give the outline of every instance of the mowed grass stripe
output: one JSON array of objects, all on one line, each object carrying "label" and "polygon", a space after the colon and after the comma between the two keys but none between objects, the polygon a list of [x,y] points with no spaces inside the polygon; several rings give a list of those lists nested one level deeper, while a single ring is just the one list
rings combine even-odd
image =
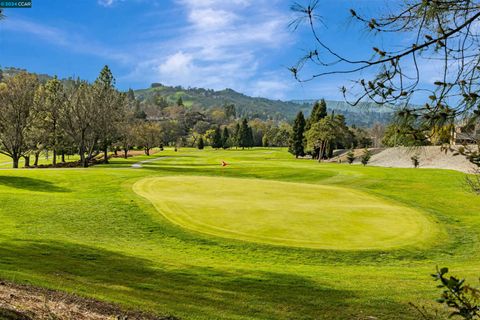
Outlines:
[{"label": "mowed grass stripe", "polygon": [[279,245],[319,249],[354,250],[390,249],[409,245],[426,246],[438,233],[438,229],[434,221],[420,211],[401,205],[355,190],[340,187],[247,179],[194,176],[183,177],[172,176],[145,178],[134,184],[133,188],[136,193],[151,201],[158,211],[173,223],[191,230],[221,237]]}]

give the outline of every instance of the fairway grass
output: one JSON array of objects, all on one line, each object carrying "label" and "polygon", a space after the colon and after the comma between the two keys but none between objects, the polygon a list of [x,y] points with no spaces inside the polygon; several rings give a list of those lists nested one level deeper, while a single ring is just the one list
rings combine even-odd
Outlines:
[{"label": "fairway grass", "polygon": [[[435,301],[440,293],[430,275],[437,267],[448,266],[453,274],[476,286],[480,272],[480,198],[465,191],[465,174],[446,170],[381,168],[295,159],[285,149],[207,150],[188,149],[166,150],[154,155],[111,160],[111,164],[82,169],[0,169],[0,279],[60,290],[119,304],[126,308],[197,320],[226,319],[416,319],[422,318],[410,303],[447,314]],[[133,164],[148,160],[139,168],[132,168]],[[196,221],[208,226],[198,231]],[[136,193],[142,190],[150,194],[145,197]],[[292,244],[292,240],[303,241],[302,245]],[[226,229],[219,233],[211,227]],[[222,168],[222,160],[230,164]],[[365,202],[372,207],[365,211]]]},{"label": "fairway grass", "polygon": [[188,229],[217,236],[277,245],[294,246],[318,249],[353,250],[389,249],[402,246],[426,244],[436,233],[436,227],[433,222],[417,210],[402,206],[368,194],[347,188],[249,179],[205,177],[192,176],[188,177],[176,177],[146,178],[134,184],[133,188],[135,192],[152,202],[159,212],[172,222]]}]

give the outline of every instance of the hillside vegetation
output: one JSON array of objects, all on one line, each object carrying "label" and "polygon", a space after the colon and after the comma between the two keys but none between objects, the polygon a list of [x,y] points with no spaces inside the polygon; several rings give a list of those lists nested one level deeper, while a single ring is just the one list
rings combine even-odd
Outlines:
[{"label": "hillside vegetation", "polygon": [[[185,105],[190,107],[194,106],[204,108],[218,107],[227,104],[234,104],[238,115],[242,117],[253,118],[281,120],[292,120],[299,111],[301,111],[308,116],[315,100],[300,100],[290,101],[274,100],[258,97],[251,97],[235,91],[231,89],[226,89],[218,91],[201,88],[184,88],[179,86],[175,87],[167,86],[158,84],[152,84],[151,88],[136,90],[134,95],[142,101],[153,101],[157,96],[161,96],[165,98],[169,104],[175,104],[177,100],[181,97]],[[327,101],[329,111],[335,112],[340,111],[345,116],[347,124],[359,127],[370,127],[376,123],[386,124],[391,121],[393,114],[393,109],[366,102],[361,104],[357,107],[351,107],[346,102],[340,101]]]}]

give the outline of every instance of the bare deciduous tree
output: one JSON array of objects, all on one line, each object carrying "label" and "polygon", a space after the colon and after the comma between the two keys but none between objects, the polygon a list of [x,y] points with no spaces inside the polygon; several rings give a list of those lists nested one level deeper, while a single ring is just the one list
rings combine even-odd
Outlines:
[{"label": "bare deciduous tree", "polygon": [[78,148],[81,163],[84,167],[88,167],[89,162],[92,158],[98,139],[98,134],[95,130],[94,126],[96,114],[96,105],[93,92],[93,87],[86,82],[77,80],[70,83],[66,89],[66,103],[65,112],[62,114],[61,121],[62,126]]},{"label": "bare deciduous tree", "polygon": [[160,125],[157,123],[153,123],[145,122],[143,123],[139,123],[135,128],[135,134],[137,138],[137,145],[143,147],[146,155],[150,155],[150,151],[152,148],[160,146],[162,143],[162,131]]}]

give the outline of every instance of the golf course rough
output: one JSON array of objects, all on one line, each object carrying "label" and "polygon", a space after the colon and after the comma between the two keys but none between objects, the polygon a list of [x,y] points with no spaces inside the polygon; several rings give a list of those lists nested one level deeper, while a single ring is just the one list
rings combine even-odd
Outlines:
[{"label": "golf course rough", "polygon": [[420,211],[366,193],[343,187],[253,179],[194,176],[168,176],[166,177],[148,177],[140,180],[133,185],[133,190],[139,195],[149,200],[162,215],[171,222],[184,228],[209,235],[267,244],[318,249],[341,250],[380,250],[391,249],[407,246],[426,246],[438,231],[435,222]]}]

